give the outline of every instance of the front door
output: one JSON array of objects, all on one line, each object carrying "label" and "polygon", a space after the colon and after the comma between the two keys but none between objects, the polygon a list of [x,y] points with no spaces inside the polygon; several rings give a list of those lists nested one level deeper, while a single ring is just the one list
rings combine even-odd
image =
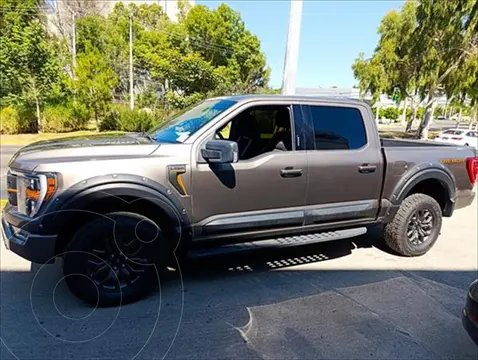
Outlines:
[{"label": "front door", "polygon": [[362,220],[375,218],[378,210],[382,181],[383,163],[380,145],[378,141],[375,128],[363,121],[367,115],[366,108],[361,106],[339,105],[312,105],[303,107],[304,113],[311,131],[306,131],[307,137],[307,149],[309,168],[309,177],[306,202],[306,221],[307,225],[353,220]]},{"label": "front door", "polygon": [[[239,159],[237,163],[227,164],[208,164],[200,158],[193,168],[192,180],[193,186],[193,219],[196,235],[203,236],[275,229],[286,227],[302,226],[307,176],[307,156],[305,151],[299,151],[297,138],[300,137],[296,129],[300,114],[295,112],[293,106],[286,104],[269,105],[241,107],[214,130],[213,138],[237,141],[239,150]],[[195,148],[198,153],[201,149]]]}]

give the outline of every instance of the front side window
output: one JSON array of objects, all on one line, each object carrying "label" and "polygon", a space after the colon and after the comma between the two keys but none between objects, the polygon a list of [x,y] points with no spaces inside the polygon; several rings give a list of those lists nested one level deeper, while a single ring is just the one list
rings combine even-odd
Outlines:
[{"label": "front side window", "polygon": [[229,140],[237,142],[239,151],[239,160],[245,160],[253,158],[265,153],[276,151],[290,151],[293,149],[292,142],[292,125],[289,106],[281,105],[267,105],[263,106],[258,106],[247,109],[235,117],[227,124],[216,132],[216,139],[220,139]]},{"label": "front side window", "polygon": [[331,106],[310,106],[310,114],[314,129],[314,138],[315,150],[351,150],[358,149],[366,145],[367,141],[366,132],[362,116],[359,110],[355,108]]},{"label": "front side window", "polygon": [[156,142],[176,143],[182,143],[204,126],[216,117],[234,105],[236,101],[221,99],[210,99],[212,100],[207,100],[161,124],[151,130],[149,134]]}]

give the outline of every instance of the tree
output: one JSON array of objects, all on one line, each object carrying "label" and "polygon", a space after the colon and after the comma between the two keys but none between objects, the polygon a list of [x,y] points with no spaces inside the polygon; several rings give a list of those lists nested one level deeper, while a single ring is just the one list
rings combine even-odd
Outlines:
[{"label": "tree", "polygon": [[438,91],[443,90],[449,95],[458,90],[450,81],[451,78],[459,78],[459,74],[471,58],[476,56],[478,41],[477,23],[478,17],[476,0],[444,1],[422,0],[417,9],[417,24],[414,34],[415,40],[412,47],[412,54],[419,64],[418,83],[421,96],[426,99],[425,114],[419,126],[418,137],[427,138],[429,125],[432,117],[435,97]]},{"label": "tree", "polygon": [[41,14],[34,0],[21,1],[17,0],[1,0],[0,5],[2,9],[1,19],[2,29],[0,36],[0,80],[2,85],[0,89],[1,104],[8,103],[15,104],[24,107],[31,107],[35,108],[36,120],[31,125],[31,130],[38,131],[41,119],[40,114],[44,101],[49,95],[54,86],[60,84],[64,79],[61,62],[59,45],[57,40],[48,36]]},{"label": "tree", "polygon": [[[359,81],[359,87],[362,93],[371,92],[373,103],[378,100],[379,96],[384,93],[390,96],[394,96],[397,102],[404,101],[410,97],[413,116],[407,121],[407,132],[410,127],[415,116],[419,102],[417,98],[416,77],[418,63],[410,54],[410,45],[413,40],[413,32],[415,28],[416,6],[414,2],[406,2],[400,12],[393,10],[384,16],[378,28],[379,41],[370,60],[365,58],[364,54],[360,53],[352,66],[355,76]],[[405,105],[403,113],[407,111]]]},{"label": "tree", "polygon": [[221,95],[244,92],[253,92],[267,86],[270,70],[266,65],[264,55],[261,51],[259,40],[247,30],[239,14],[224,4],[212,11],[204,6],[196,6],[188,10],[185,8],[177,23],[171,22],[159,5],[125,5],[118,3],[106,21],[99,16],[91,15],[78,21],[78,53],[84,52],[87,45],[98,49],[101,53],[108,54],[110,64],[120,80],[116,93],[120,93],[127,89],[128,75],[128,66],[129,16],[133,15],[133,25],[134,41],[133,45],[134,67],[137,90],[155,87],[167,91],[173,91],[180,95],[189,96],[197,93],[203,95]]},{"label": "tree", "polygon": [[108,7],[104,1],[78,0],[62,0],[60,1],[56,1],[54,10],[55,12],[52,21],[58,32],[61,36],[68,39],[71,44],[72,40],[73,22],[89,15],[96,14],[100,14]]},{"label": "tree", "polygon": [[216,10],[210,10],[203,5],[194,6],[187,14],[184,21],[178,25],[185,27],[188,38],[188,43],[192,51],[199,53],[206,61],[210,61],[215,68],[220,69],[222,80],[226,82],[231,92],[250,92],[257,88],[267,85],[270,69],[266,66],[265,55],[261,52],[259,39],[246,29],[245,25],[239,13],[233,10],[225,4],[221,4]]},{"label": "tree", "polygon": [[380,39],[372,57],[367,60],[361,54],[353,65],[354,73],[360,84],[360,88],[371,92],[376,99],[377,94],[384,92],[388,94],[396,88],[400,91],[401,98],[411,97],[415,113],[418,102],[426,100],[425,107],[425,114],[419,126],[418,136],[426,138],[435,103],[436,96],[440,93],[445,93],[449,96],[464,92],[463,76],[473,79],[476,75],[476,70],[468,65],[476,55],[478,33],[477,28],[478,15],[476,0],[439,1],[423,0],[417,5],[414,1],[407,0],[400,12],[393,11],[385,15],[379,28]]},{"label": "tree", "polygon": [[117,85],[118,79],[115,73],[109,66],[108,62],[97,49],[92,49],[78,56],[77,66],[75,70],[76,77],[73,81],[73,88],[78,100],[86,106],[93,114],[95,119],[97,131],[99,131],[99,122],[100,118],[106,111],[113,97],[113,88]]}]

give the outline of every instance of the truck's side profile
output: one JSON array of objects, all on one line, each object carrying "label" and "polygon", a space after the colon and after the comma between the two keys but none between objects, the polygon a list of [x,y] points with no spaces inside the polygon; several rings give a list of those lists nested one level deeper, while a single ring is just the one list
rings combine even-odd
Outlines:
[{"label": "truck's side profile", "polygon": [[144,295],[158,280],[166,266],[192,249],[229,249],[238,243],[240,248],[280,246],[339,239],[365,234],[369,224],[385,223],[385,240],[392,249],[404,256],[417,256],[426,253],[438,238],[443,216],[452,216],[454,210],[472,204],[478,164],[473,149],[426,142],[380,139],[370,107],[360,101],[272,96],[234,96],[208,100],[147,134],[132,134],[119,138],[71,139],[30,145],[20,150],[11,161],[8,179],[9,200],[2,222],[2,231],[7,248],[34,262],[45,263],[62,256],[68,285],[77,296],[91,303],[115,304],[133,301]]}]

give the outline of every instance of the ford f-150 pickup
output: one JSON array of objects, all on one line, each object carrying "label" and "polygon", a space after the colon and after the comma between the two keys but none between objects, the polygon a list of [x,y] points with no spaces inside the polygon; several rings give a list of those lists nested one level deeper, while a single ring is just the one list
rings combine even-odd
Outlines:
[{"label": "ford f-150 pickup", "polygon": [[1,223],[2,235],[7,248],[32,262],[49,264],[62,257],[65,282],[76,296],[91,304],[112,305],[138,300],[151,290],[171,267],[194,251],[268,248],[342,239],[366,234],[369,225],[384,224],[384,240],[392,250],[404,256],[418,256],[426,253],[438,239],[443,217],[451,217],[455,210],[472,204],[478,168],[478,161],[473,148],[428,142],[380,139],[371,109],[363,102],[345,99],[248,95],[209,99],[145,133],[70,138],[35,143],[22,148],[11,158],[7,180],[8,200]]}]

